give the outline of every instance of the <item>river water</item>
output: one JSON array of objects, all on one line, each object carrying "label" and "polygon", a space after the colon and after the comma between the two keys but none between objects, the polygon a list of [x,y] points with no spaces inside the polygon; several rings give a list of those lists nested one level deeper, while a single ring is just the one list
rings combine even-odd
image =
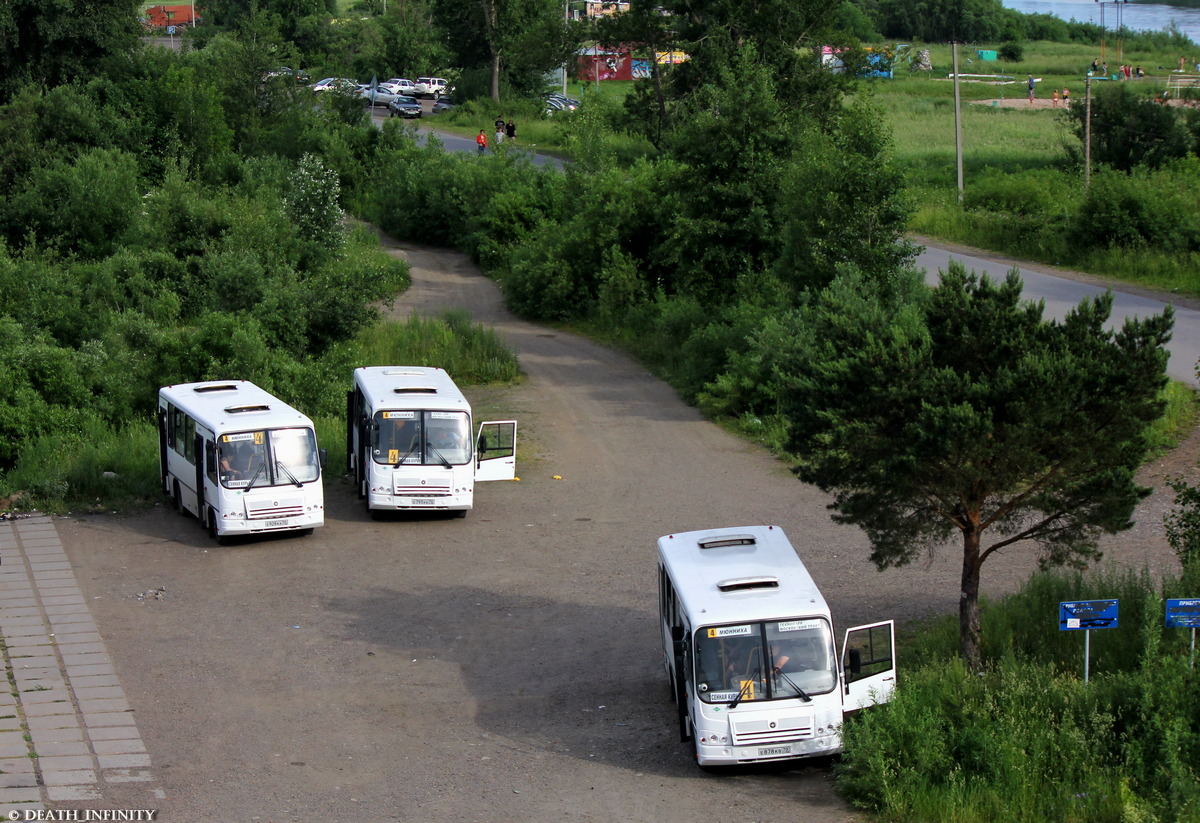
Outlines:
[{"label": "river water", "polygon": [[[1172,22],[1194,42],[1200,44],[1200,6],[1169,5],[1154,3],[1122,3],[1108,2],[1100,3],[1095,0],[1002,0],[1004,7],[1025,13],[1047,13],[1068,21],[1072,20],[1102,24],[1111,32],[1107,40],[1115,43],[1118,22],[1127,29],[1162,31]],[[1200,57],[1198,53],[1190,56],[1193,63]]]}]

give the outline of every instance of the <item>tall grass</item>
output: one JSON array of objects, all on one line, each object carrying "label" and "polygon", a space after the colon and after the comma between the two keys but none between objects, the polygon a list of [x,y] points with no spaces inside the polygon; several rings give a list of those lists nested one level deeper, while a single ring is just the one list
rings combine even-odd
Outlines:
[{"label": "tall grass", "polygon": [[444,313],[440,318],[428,318],[415,314],[403,323],[385,322],[358,335],[351,347],[349,356],[356,366],[389,365],[403,365],[439,367],[451,374],[460,385],[517,382],[521,374],[515,354],[499,337],[493,329],[472,322],[468,313],[460,309]]},{"label": "tall grass", "polygon": [[1166,404],[1163,415],[1151,426],[1148,433],[1149,447],[1148,460],[1154,460],[1179,445],[1195,428],[1200,411],[1200,401],[1194,388],[1178,381],[1170,381],[1164,389],[1162,397]]},{"label": "tall grass", "polygon": [[0,490],[0,497],[11,498],[15,507],[61,511],[67,509],[98,511],[136,507],[160,499],[162,486],[159,473],[157,429],[152,420],[132,421],[115,428],[95,418],[85,417],[77,429],[57,432],[28,440],[19,451],[16,466],[4,476],[5,485]]},{"label": "tall grass", "polygon": [[[1163,597],[1200,593],[1200,576],[1195,569],[1156,585],[1145,572],[1104,570],[1096,574],[1048,573],[1034,576],[1017,595],[984,605],[983,616],[985,670],[972,675],[954,655],[953,621],[941,619],[915,633],[901,685],[891,703],[863,714],[845,728],[845,754],[838,770],[838,786],[849,799],[885,820],[910,821],[1182,821],[1200,817],[1200,784],[1193,766],[1200,746],[1200,678],[1188,665],[1185,630],[1163,628]],[[1058,631],[1058,604],[1063,601],[1114,598],[1119,600],[1119,628],[1092,632],[1091,683],[1082,682],[1083,640],[1079,631]]]}]

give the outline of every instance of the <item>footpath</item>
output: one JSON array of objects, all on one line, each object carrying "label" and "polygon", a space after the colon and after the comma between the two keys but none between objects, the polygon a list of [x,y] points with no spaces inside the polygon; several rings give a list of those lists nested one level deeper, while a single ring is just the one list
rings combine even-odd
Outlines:
[{"label": "footpath", "polygon": [[71,801],[87,801],[90,809],[105,798],[104,786],[117,783],[146,784],[145,808],[152,808],[163,796],[150,769],[150,761],[122,687],[67,558],[51,517],[36,515],[22,519],[0,521],[0,655],[9,689],[0,689],[0,820],[23,819],[22,811],[72,807]]}]

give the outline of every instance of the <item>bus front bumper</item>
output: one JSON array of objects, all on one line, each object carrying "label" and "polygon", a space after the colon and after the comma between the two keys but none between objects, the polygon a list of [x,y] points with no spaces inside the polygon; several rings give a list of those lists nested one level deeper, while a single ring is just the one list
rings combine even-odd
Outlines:
[{"label": "bus front bumper", "polygon": [[828,733],[809,738],[743,746],[696,741],[696,754],[698,765],[705,766],[732,765],[798,759],[833,755],[841,752],[841,739],[838,733]]}]

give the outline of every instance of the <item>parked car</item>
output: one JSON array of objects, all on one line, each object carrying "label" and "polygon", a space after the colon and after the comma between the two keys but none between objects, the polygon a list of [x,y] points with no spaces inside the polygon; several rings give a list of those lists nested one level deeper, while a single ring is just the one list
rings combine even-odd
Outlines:
[{"label": "parked car", "polygon": [[373,92],[368,84],[360,87],[360,95],[368,104],[383,105],[390,104],[398,94],[393,88],[384,83],[378,83]]},{"label": "parked car", "polygon": [[322,80],[316,83],[311,86],[314,92],[321,92],[335,90],[347,93],[357,93],[360,88],[359,84],[352,80],[346,78],[330,77]]},{"label": "parked car", "polygon": [[566,110],[575,111],[581,104],[580,100],[558,93],[549,93],[546,98],[548,105],[553,104],[553,108],[557,110]]},{"label": "parked car", "polygon": [[403,78],[392,78],[383,83],[379,84],[382,86],[386,85],[395,94],[413,97],[415,93],[415,83],[409,79]]},{"label": "parked car", "polygon": [[448,82],[445,78],[429,77],[420,77],[415,81],[414,96],[421,97],[426,97],[436,99],[444,94],[448,93]]},{"label": "parked car", "polygon": [[406,118],[420,118],[423,114],[421,104],[414,98],[406,96],[395,96],[388,106],[389,116],[393,117],[398,116]]},{"label": "parked car", "polygon": [[457,103],[450,97],[443,96],[436,99],[432,105],[431,110],[431,114],[436,114],[447,111],[451,111],[457,108]]},{"label": "parked car", "polygon": [[552,115],[562,112],[569,112],[578,107],[559,97],[550,96],[546,98],[546,105],[545,114]]},{"label": "parked car", "polygon": [[281,66],[275,70],[267,73],[265,77],[270,78],[281,77],[294,79],[299,84],[307,84],[311,83],[311,78],[309,74],[302,70],[295,70],[286,66]]}]

